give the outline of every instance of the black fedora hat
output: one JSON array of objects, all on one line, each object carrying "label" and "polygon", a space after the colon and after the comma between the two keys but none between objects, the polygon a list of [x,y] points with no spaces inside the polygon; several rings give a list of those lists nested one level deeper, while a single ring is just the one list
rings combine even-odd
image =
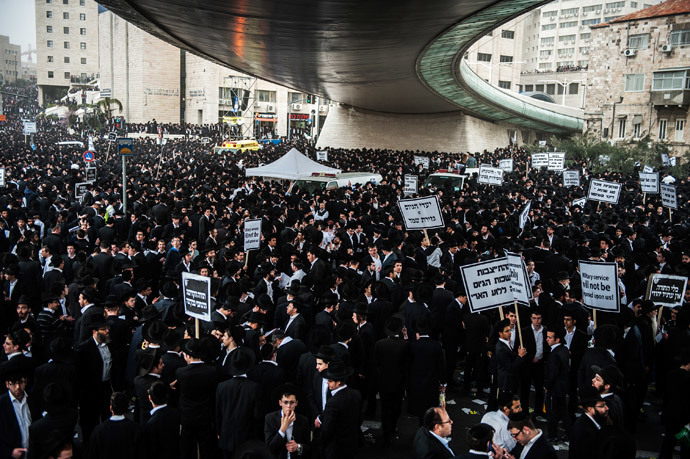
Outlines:
[{"label": "black fedora hat", "polygon": [[335,381],[345,381],[354,371],[346,365],[343,361],[339,360],[332,360],[329,364],[328,368],[322,371],[320,374],[322,378]]},{"label": "black fedora hat", "polygon": [[95,303],[99,301],[99,294],[98,290],[91,286],[87,286],[82,289],[81,294],[84,298],[86,300],[92,303]]},{"label": "black fedora hat", "polygon": [[579,394],[579,401],[581,406],[585,407],[594,405],[598,402],[603,400],[597,389],[592,386],[587,386],[580,389]]},{"label": "black fedora hat", "polygon": [[327,345],[321,345],[318,350],[317,354],[314,356],[318,359],[320,359],[327,363],[333,360],[335,355],[334,350],[331,346]]},{"label": "black fedora hat", "polygon": [[399,336],[402,332],[404,325],[403,321],[398,315],[392,315],[386,322],[384,328],[384,332],[388,337],[392,337]]},{"label": "black fedora hat", "polygon": [[43,292],[41,295],[41,301],[44,303],[49,303],[55,301],[59,299],[59,296],[51,292]]},{"label": "black fedora hat", "polygon": [[106,321],[104,317],[98,316],[94,316],[85,325],[88,330],[92,331],[97,329],[109,327],[109,325]]},{"label": "black fedora hat", "polygon": [[139,323],[143,323],[148,321],[157,319],[161,317],[161,313],[158,311],[154,305],[146,305],[142,310],[141,315],[139,318]]},{"label": "black fedora hat", "polygon": [[119,306],[120,302],[119,296],[115,295],[108,295],[103,305],[104,308],[107,308],[111,306]]},{"label": "black fedora hat", "polygon": [[255,353],[249,348],[244,346],[240,346],[230,353],[230,369],[232,375],[240,375],[245,374],[254,367],[255,361]]},{"label": "black fedora hat", "polygon": [[175,298],[178,294],[178,287],[173,281],[167,280],[169,281],[164,282],[160,288],[160,292],[164,297],[169,298]]},{"label": "black fedora hat", "polygon": [[144,337],[148,342],[152,343],[161,344],[167,331],[167,327],[163,321],[159,319],[157,319],[146,323],[143,327],[143,333]]},{"label": "black fedora hat", "polygon": [[251,311],[248,318],[247,319],[248,322],[252,322],[257,323],[262,325],[266,324],[266,314],[261,313],[257,311]]},{"label": "black fedora hat", "polygon": [[366,316],[368,312],[368,303],[364,302],[357,302],[355,305],[354,309],[354,313],[359,315]]}]

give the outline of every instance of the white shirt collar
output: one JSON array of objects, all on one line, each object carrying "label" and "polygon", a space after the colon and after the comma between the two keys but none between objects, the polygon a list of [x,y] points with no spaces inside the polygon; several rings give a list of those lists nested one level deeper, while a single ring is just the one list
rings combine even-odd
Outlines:
[{"label": "white shirt collar", "polygon": [[336,389],[331,391],[331,395],[333,396],[337,393],[343,389],[347,387],[347,385],[344,385]]},{"label": "white shirt collar", "polygon": [[150,410],[150,414],[152,417],[155,412],[168,406],[167,404],[162,404],[164,405],[157,406]]},{"label": "white shirt collar", "polygon": [[109,419],[112,421],[121,421],[125,419],[125,416],[123,415],[112,415]]}]

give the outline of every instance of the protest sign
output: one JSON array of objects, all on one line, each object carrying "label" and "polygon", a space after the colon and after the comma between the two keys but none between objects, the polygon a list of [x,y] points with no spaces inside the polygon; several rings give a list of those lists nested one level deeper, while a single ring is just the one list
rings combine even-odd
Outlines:
[{"label": "protest sign", "polygon": [[531,208],[531,201],[528,201],[524,208],[519,217],[519,227],[521,230],[524,229],[529,217],[529,213]]},{"label": "protest sign", "polygon": [[317,161],[328,161],[328,152],[325,150],[321,150],[323,151],[316,151]]},{"label": "protest sign", "polygon": [[420,198],[406,199],[398,201],[398,205],[402,215],[403,221],[407,230],[419,230],[439,228],[445,227],[438,198],[436,195]]},{"label": "protest sign", "polygon": [[548,167],[549,165],[549,154],[547,153],[536,153],[532,155],[532,167],[535,168]]},{"label": "protest sign", "polygon": [[209,322],[211,321],[212,306],[211,303],[211,278],[183,271],[182,274],[182,284],[183,298],[185,313],[189,316]]},{"label": "protest sign", "polygon": [[506,258],[500,258],[459,267],[461,272],[464,285],[466,289],[469,307],[472,312],[476,312],[514,304],[514,298],[512,288],[512,280],[511,269]]},{"label": "protest sign", "polygon": [[86,182],[76,183],[74,192],[75,194],[75,198],[77,201],[81,200],[81,199],[86,192],[87,190],[87,186],[93,182],[86,181],[88,182]]},{"label": "protest sign", "polygon": [[6,168],[0,168],[0,187],[5,187],[6,185]]},{"label": "protest sign", "polygon": [[565,152],[554,152],[548,154],[549,159],[548,160],[548,170],[559,171],[565,168]]},{"label": "protest sign", "polygon": [[86,180],[90,182],[95,182],[95,181],[97,177],[97,169],[93,167],[87,167],[85,171]]},{"label": "protest sign", "polygon": [[656,304],[669,307],[682,306],[685,292],[687,285],[688,278],[684,276],[675,276],[655,273],[649,276],[646,295],[646,299],[653,301]]},{"label": "protest sign", "polygon": [[575,170],[564,170],[562,174],[563,176],[563,186],[566,187],[572,187],[570,186],[579,187],[580,185],[580,178],[579,171]]},{"label": "protest sign", "polygon": [[621,184],[602,180],[594,179],[590,183],[587,199],[594,201],[606,202],[608,203],[617,204],[619,199],[622,186]]},{"label": "protest sign", "polygon": [[654,172],[653,168],[647,165],[646,164],[643,168],[643,172],[646,173],[650,173]]},{"label": "protest sign", "polygon": [[652,194],[659,194],[659,174],[654,172],[648,173],[640,172],[639,175],[641,190],[643,193]]},{"label": "protest sign", "polygon": [[245,252],[252,250],[256,250],[260,248],[261,240],[262,219],[253,219],[251,220],[245,220],[244,225],[244,248]]},{"label": "protest sign", "polygon": [[414,162],[415,166],[422,164],[424,169],[429,169],[429,158],[427,157],[419,156],[415,155],[414,158]]},{"label": "protest sign", "polygon": [[620,306],[620,302],[617,273],[617,263],[598,262],[579,260],[579,268],[581,277],[581,281],[583,305],[594,309],[618,312]]},{"label": "protest sign", "polygon": [[513,160],[514,159],[511,158],[507,159],[501,159],[499,162],[499,169],[501,169],[507,172],[512,172],[513,170]]},{"label": "protest sign", "polygon": [[661,183],[660,188],[662,200],[662,205],[669,208],[676,210],[677,208],[677,198],[676,187],[672,185]]},{"label": "protest sign", "polygon": [[580,206],[582,209],[585,206],[587,198],[581,198],[579,199],[575,199],[572,201],[572,205],[575,206]]},{"label": "protest sign", "polygon": [[479,172],[478,183],[484,184],[495,185],[502,185],[503,181],[503,169],[497,168],[482,164]]},{"label": "protest sign", "polygon": [[409,194],[414,194],[418,193],[418,178],[416,175],[406,174],[404,177],[404,194],[408,195]]},{"label": "protest sign", "polygon": [[669,166],[670,164],[669,155],[665,153],[662,153],[661,156],[662,165],[665,166]]},{"label": "protest sign", "polygon": [[600,155],[598,159],[599,163],[602,164],[608,164],[610,161],[610,155]]},{"label": "protest sign", "polygon": [[526,306],[529,306],[530,299],[533,297],[531,286],[524,262],[520,254],[505,251],[506,257],[510,269],[511,277],[511,290],[514,298],[517,302]]}]

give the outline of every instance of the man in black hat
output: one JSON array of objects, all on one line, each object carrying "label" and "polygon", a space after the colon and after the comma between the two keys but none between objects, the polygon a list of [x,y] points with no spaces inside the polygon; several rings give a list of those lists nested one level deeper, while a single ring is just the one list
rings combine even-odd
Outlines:
[{"label": "man in black hat", "polygon": [[83,288],[79,296],[79,304],[81,315],[75,324],[74,337],[74,341],[77,345],[92,336],[91,331],[87,326],[89,323],[99,319],[103,319],[105,315],[104,309],[96,305],[99,300],[98,290],[90,286],[88,286]]},{"label": "man in black hat", "polygon": [[180,459],[180,414],[178,410],[169,405],[170,390],[167,384],[159,381],[153,383],[147,392],[147,396],[152,408],[150,411],[150,417],[143,427],[143,440],[145,447],[145,457],[157,459]]},{"label": "man in black hat", "polygon": [[602,427],[606,426],[608,418],[608,407],[605,401],[601,397],[598,390],[594,387],[585,387],[580,392],[580,404],[583,410],[583,415],[578,418],[574,424],[570,435],[569,454],[569,459],[589,459],[596,457],[595,453]]},{"label": "man in black hat", "polygon": [[327,399],[323,413],[318,418],[320,425],[320,432],[318,441],[323,453],[323,457],[330,459],[350,458],[355,456],[358,450],[360,440],[361,410],[362,401],[360,393],[356,390],[348,387],[346,383],[348,377],[352,374],[352,370],[347,367],[344,362],[334,359],[320,375],[327,380],[330,395]]},{"label": "man in black hat", "polygon": [[162,359],[162,350],[153,348],[148,348],[137,353],[137,361],[139,369],[139,374],[134,380],[134,392],[136,397],[135,412],[134,419],[143,427],[151,416],[150,412],[152,408],[148,395],[149,388],[156,382],[160,381],[164,366]]},{"label": "man in black hat", "polygon": [[178,369],[176,373],[177,388],[179,395],[179,407],[181,418],[181,424],[180,455],[182,459],[197,459],[197,447],[201,458],[213,458],[216,451],[216,441],[214,433],[214,399],[217,383],[217,370],[212,366],[202,362],[203,350],[202,343],[197,338],[192,338],[185,344],[183,353],[187,366]]},{"label": "man in black hat", "polygon": [[44,343],[47,347],[53,339],[58,336],[62,336],[67,334],[69,330],[68,321],[58,312],[60,307],[59,297],[49,292],[44,292],[42,295],[43,310],[38,315],[37,320]]},{"label": "man in black hat", "polygon": [[402,400],[408,373],[409,357],[409,344],[403,337],[403,321],[397,314],[387,320],[384,330],[387,337],[376,342],[374,349],[374,358],[377,363],[376,367],[379,392],[381,403],[381,416],[384,446],[390,445],[394,435],[401,412]]},{"label": "man in black hat", "polygon": [[218,364],[221,370],[221,377],[225,377],[231,375],[231,354],[243,345],[246,332],[241,326],[235,325],[234,326],[226,327],[223,332],[221,339],[224,350],[218,358]]},{"label": "man in black hat", "polygon": [[623,428],[623,413],[625,412],[622,399],[615,391],[620,389],[623,384],[623,376],[619,369],[614,365],[610,365],[604,368],[594,366],[593,369],[595,375],[590,384],[597,389],[602,398],[606,402],[608,409],[608,417],[612,424],[619,427]]},{"label": "man in black hat", "polygon": [[310,430],[307,418],[303,415],[295,412],[298,403],[296,387],[286,384],[278,388],[279,398],[278,403],[281,409],[266,415],[264,422],[264,438],[275,459],[286,459],[289,453],[290,458],[310,456]]},{"label": "man in black hat", "polygon": [[291,337],[294,339],[304,340],[306,336],[307,327],[305,319],[300,313],[300,309],[302,306],[302,302],[296,298],[294,298],[288,302],[286,310],[288,317],[288,321],[285,327],[285,331],[286,335]]},{"label": "man in black hat", "polygon": [[262,328],[266,323],[266,314],[251,310],[247,319],[245,327],[245,335],[244,344],[255,352],[256,356],[260,356],[260,344],[262,333]]},{"label": "man in black hat", "polygon": [[80,422],[85,442],[89,440],[91,434],[102,418],[107,418],[110,395],[112,391],[111,380],[112,356],[108,346],[109,336],[109,327],[103,317],[94,317],[85,325],[85,329],[89,330],[91,337],[83,341],[77,349],[78,363],[79,400],[80,416]]},{"label": "man in black hat", "polygon": [[285,370],[287,374],[287,381],[294,382],[297,374],[297,366],[300,356],[308,351],[307,346],[300,339],[294,339],[288,336],[282,330],[277,330],[271,334],[271,340],[274,346],[277,349],[276,360],[279,366]]},{"label": "man in black hat", "polygon": [[334,327],[333,313],[338,302],[338,297],[334,293],[328,292],[323,295],[323,296],[319,302],[319,306],[324,308],[316,314],[315,319],[315,324],[320,324],[326,326],[329,330],[333,331]]},{"label": "man in black hat", "polygon": [[254,367],[254,353],[246,347],[239,347],[230,356],[232,378],[219,384],[216,393],[216,426],[219,440],[218,444],[223,453],[225,459],[232,458],[234,451],[247,440],[256,439],[263,419],[263,414],[261,410],[259,385],[247,377],[247,373]]},{"label": "man in black hat", "polygon": [[274,409],[274,405],[273,396],[273,392],[277,387],[286,382],[286,374],[285,370],[277,365],[275,349],[271,343],[267,343],[262,346],[260,352],[261,362],[248,372],[248,377],[259,385],[259,402],[261,415],[264,416]]}]

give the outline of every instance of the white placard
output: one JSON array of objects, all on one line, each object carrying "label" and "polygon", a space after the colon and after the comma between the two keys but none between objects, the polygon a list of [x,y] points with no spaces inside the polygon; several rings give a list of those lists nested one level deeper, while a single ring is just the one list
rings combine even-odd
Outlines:
[{"label": "white placard", "polygon": [[404,194],[408,195],[409,194],[418,194],[418,176],[416,175],[406,174],[404,177]]},{"label": "white placard", "polygon": [[23,134],[26,135],[32,134],[37,132],[37,128],[36,123],[37,122],[25,121],[23,123]]},{"label": "white placard", "polygon": [[324,150],[320,151],[317,151],[316,153],[316,157],[317,161],[328,161],[328,151]]},{"label": "white placard", "polygon": [[528,201],[524,208],[519,217],[519,227],[521,230],[524,229],[529,218],[529,214],[531,207],[531,201]]},{"label": "white placard", "polygon": [[553,152],[548,154],[549,159],[548,160],[548,170],[559,171],[563,170],[565,167],[565,152]]},{"label": "white placard", "polygon": [[572,201],[572,205],[575,206],[579,206],[582,208],[584,208],[587,198],[586,198],[582,197],[584,198],[575,199]]},{"label": "white placard", "polygon": [[659,174],[654,172],[648,173],[640,172],[639,175],[641,190],[643,193],[652,194],[659,194]]},{"label": "white placard", "polygon": [[409,199],[405,199],[398,201],[398,205],[401,212],[404,224],[407,230],[418,230],[440,228],[444,227],[444,223],[438,198],[435,194],[434,196]]},{"label": "white placard", "polygon": [[602,164],[608,164],[610,160],[610,155],[600,155],[598,159],[599,163]]},{"label": "white placard", "polygon": [[545,147],[547,145],[547,141],[543,140],[539,140],[541,141],[538,141],[538,145],[542,147]]},{"label": "white placard", "polygon": [[253,219],[251,220],[245,220],[244,225],[244,248],[245,252],[252,250],[256,250],[260,248],[261,241],[262,219]]},{"label": "white placard", "polygon": [[602,180],[594,179],[590,183],[587,199],[594,201],[606,202],[614,204],[618,203],[622,186],[620,183],[606,181]]},{"label": "white placard", "polygon": [[464,285],[466,289],[469,307],[472,312],[476,312],[514,304],[514,299],[512,289],[512,279],[511,270],[506,258],[500,258],[459,267],[461,272]]},{"label": "white placard", "polygon": [[532,155],[532,168],[536,168],[547,167],[549,166],[549,154],[547,153],[536,153]]},{"label": "white placard", "polygon": [[209,322],[211,321],[211,278],[183,271],[182,274],[182,288],[185,313],[190,316]]},{"label": "white placard", "polygon": [[531,286],[524,262],[521,255],[519,254],[506,251],[505,253],[510,270],[512,280],[511,285],[511,290],[513,294],[513,298],[519,303],[529,307],[530,303],[530,299],[533,297]]},{"label": "white placard", "polygon": [[662,199],[662,205],[669,208],[676,210],[678,208],[677,203],[677,199],[676,186],[660,183],[660,191]]},{"label": "white placard", "polygon": [[415,155],[414,158],[414,162],[415,166],[422,164],[424,169],[429,169],[429,161],[430,161],[428,157],[419,156]]},{"label": "white placard", "polygon": [[570,186],[579,187],[580,185],[580,176],[579,171],[575,170],[565,170],[562,172],[563,178],[563,186],[566,187],[572,187]]},{"label": "white placard", "polygon": [[581,280],[583,305],[595,309],[615,312],[619,311],[620,303],[617,274],[617,263],[597,262],[580,260],[579,265]]},{"label": "white placard", "polygon": [[503,169],[495,168],[485,164],[481,164],[479,170],[478,183],[484,184],[495,185],[501,186],[503,182]]},{"label": "white placard", "polygon": [[97,178],[97,168],[91,167],[87,167],[85,170],[85,175],[87,182],[95,182]]},{"label": "white placard", "polygon": [[669,166],[670,164],[669,155],[665,153],[662,153],[661,156],[662,165],[665,166]]},{"label": "white placard", "polygon": [[646,173],[650,173],[654,172],[654,169],[651,167],[647,165],[646,164],[643,168],[643,172]]},{"label": "white placard", "polygon": [[513,170],[514,165],[513,160],[512,158],[509,158],[505,159],[501,159],[499,162],[499,168],[507,172],[512,172]]},{"label": "white placard", "polygon": [[6,185],[6,168],[0,168],[0,187],[5,187]]},{"label": "white placard", "polygon": [[94,140],[92,135],[89,135],[88,138],[88,149],[91,151],[95,152],[96,150],[94,143]]},{"label": "white placard", "polygon": [[669,158],[669,166],[671,167],[675,167],[677,164],[677,157],[675,156],[673,156]]}]

